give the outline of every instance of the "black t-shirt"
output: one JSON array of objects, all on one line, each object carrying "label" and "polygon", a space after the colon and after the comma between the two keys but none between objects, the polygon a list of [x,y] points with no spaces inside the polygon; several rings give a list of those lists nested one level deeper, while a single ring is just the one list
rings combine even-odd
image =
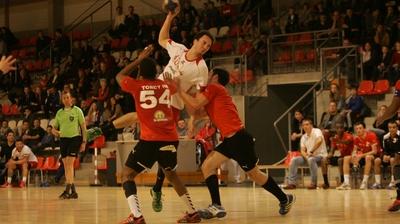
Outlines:
[{"label": "black t-shirt", "polygon": [[1,145],[0,158],[1,158],[5,157],[7,159],[5,160],[6,162],[11,158],[12,152],[12,151],[15,147],[15,143],[13,143],[10,147],[6,141],[5,143]]},{"label": "black t-shirt", "polygon": [[400,153],[400,136],[398,135],[397,134],[394,138],[390,137],[386,139],[384,139],[384,154],[387,155],[392,155],[396,153]]}]

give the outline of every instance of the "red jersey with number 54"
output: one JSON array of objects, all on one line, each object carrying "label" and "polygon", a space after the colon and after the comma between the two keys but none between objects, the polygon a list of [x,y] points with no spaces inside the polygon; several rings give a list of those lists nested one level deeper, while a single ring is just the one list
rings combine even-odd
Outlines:
[{"label": "red jersey with number 54", "polygon": [[148,141],[177,141],[178,137],[171,107],[170,102],[172,91],[167,83],[161,80],[136,80],[130,77],[126,77],[121,82],[121,86],[122,90],[131,93],[135,100],[135,104],[138,118],[141,126],[140,127],[141,131],[140,135],[140,139]]}]

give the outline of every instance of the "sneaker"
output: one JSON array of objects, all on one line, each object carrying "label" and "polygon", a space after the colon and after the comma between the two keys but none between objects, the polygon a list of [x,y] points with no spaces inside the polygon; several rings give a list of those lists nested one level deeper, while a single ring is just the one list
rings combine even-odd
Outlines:
[{"label": "sneaker", "polygon": [[349,184],[344,183],[335,189],[339,190],[351,190],[351,186]]},{"label": "sneaker", "polygon": [[70,198],[70,194],[68,192],[64,191],[59,197],[59,199],[69,199]]},{"label": "sneaker", "polygon": [[226,216],[226,212],[224,208],[222,206],[215,204],[211,204],[213,205],[209,205],[208,208],[200,210],[198,210],[198,213],[201,218],[205,219],[209,219],[217,217],[217,218],[221,218]]},{"label": "sneaker", "polygon": [[78,199],[78,194],[76,192],[72,192],[69,196],[69,199]]},{"label": "sneaker", "polygon": [[362,182],[359,189],[361,190],[365,190],[368,189],[367,183],[363,182]]},{"label": "sneaker", "polygon": [[316,188],[318,187],[314,184],[312,184],[308,186],[307,189],[312,190],[318,189]]},{"label": "sneaker", "polygon": [[11,186],[12,185],[7,182],[4,183],[4,184],[0,186],[2,188],[10,188]]},{"label": "sneaker", "polygon": [[144,220],[143,216],[141,216],[137,218],[134,217],[133,214],[130,214],[126,219],[119,223],[122,224],[146,224],[145,220]]},{"label": "sneaker", "polygon": [[374,183],[371,187],[371,189],[381,189],[382,188],[381,184],[377,183]]},{"label": "sneaker", "polygon": [[325,184],[325,183],[320,186],[324,189],[329,189],[330,187],[330,185],[329,184]]},{"label": "sneaker", "polygon": [[162,193],[160,192],[156,192],[152,189],[150,189],[150,193],[153,199],[152,202],[152,207],[155,212],[161,212],[163,207],[162,201],[161,199]]},{"label": "sneaker", "polygon": [[396,185],[395,182],[390,182],[390,183],[387,187],[387,189],[395,189]]},{"label": "sneaker", "polygon": [[192,214],[187,213],[181,218],[178,220],[177,219],[177,223],[197,223],[201,222],[201,220],[200,216],[198,212],[196,212]]},{"label": "sneaker", "polygon": [[20,181],[19,185],[17,186],[20,188],[25,188],[26,186],[25,182],[24,181]]},{"label": "sneaker", "polygon": [[389,212],[395,212],[400,210],[400,200],[395,200],[393,203],[388,209]]},{"label": "sneaker", "polygon": [[295,196],[291,194],[288,194],[287,197],[287,201],[284,203],[280,203],[280,208],[279,212],[282,216],[283,215],[287,214],[290,210],[292,206],[295,201]]}]

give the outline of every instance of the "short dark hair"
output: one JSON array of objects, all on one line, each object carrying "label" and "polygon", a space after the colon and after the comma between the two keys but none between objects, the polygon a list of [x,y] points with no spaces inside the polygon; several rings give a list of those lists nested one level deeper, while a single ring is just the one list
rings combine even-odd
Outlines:
[{"label": "short dark hair", "polygon": [[214,70],[213,68],[213,76],[216,75],[218,76],[218,80],[219,84],[224,85],[222,86],[226,86],[229,82],[229,77],[230,79],[229,75],[228,71],[227,71],[224,69],[219,68],[215,68]]},{"label": "short dark hair", "polygon": [[10,129],[8,129],[5,134],[5,136],[8,136],[9,133],[13,133],[14,135],[14,131]]},{"label": "short dark hair", "polygon": [[297,109],[293,112],[296,113],[297,112],[303,115],[304,115],[302,110],[301,109]]},{"label": "short dark hair", "polygon": [[360,125],[362,125],[364,129],[365,127],[366,129],[366,126],[364,122],[360,121],[358,123],[357,121],[354,125],[354,127]]},{"label": "short dark hair", "polygon": [[22,136],[18,136],[15,138],[15,142],[23,142]]},{"label": "short dark hair", "polygon": [[212,40],[212,44],[214,42],[214,38],[209,31],[205,30],[202,30],[198,32],[193,38],[195,40],[199,40],[201,37],[206,36],[208,37]]},{"label": "short dark hair", "polygon": [[395,124],[397,128],[398,126],[398,125],[396,121],[395,120],[391,120],[388,122],[388,126],[390,124]]},{"label": "short dark hair", "polygon": [[145,58],[140,62],[139,67],[139,75],[143,77],[145,79],[155,79],[157,75],[157,69],[155,60],[151,58]]},{"label": "short dark hair", "polygon": [[314,121],[310,118],[305,118],[301,121],[303,122],[301,123],[308,122],[312,125],[314,125],[313,122]]}]

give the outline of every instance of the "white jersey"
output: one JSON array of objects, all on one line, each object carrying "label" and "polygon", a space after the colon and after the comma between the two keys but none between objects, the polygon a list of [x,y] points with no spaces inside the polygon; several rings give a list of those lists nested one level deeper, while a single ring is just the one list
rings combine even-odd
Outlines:
[{"label": "white jersey", "polygon": [[[202,87],[206,86],[208,78],[208,69],[204,59],[200,58],[192,61],[187,60],[186,56],[188,49],[183,45],[175,42],[170,39],[167,44],[166,49],[170,57],[169,63],[168,63],[163,72],[164,73],[170,73],[174,77],[180,77],[180,82],[182,90],[186,92],[194,85],[198,90]],[[182,100],[178,94],[174,94],[171,98],[171,105],[176,108],[180,110],[184,109],[184,104]],[[163,73],[158,77],[163,80]]]},{"label": "white jersey", "polygon": [[24,145],[21,151],[20,152],[15,148],[13,149],[12,154],[12,159],[17,160],[21,160],[26,157],[28,157],[28,162],[36,162],[38,161],[36,157],[31,150],[27,145]]}]

